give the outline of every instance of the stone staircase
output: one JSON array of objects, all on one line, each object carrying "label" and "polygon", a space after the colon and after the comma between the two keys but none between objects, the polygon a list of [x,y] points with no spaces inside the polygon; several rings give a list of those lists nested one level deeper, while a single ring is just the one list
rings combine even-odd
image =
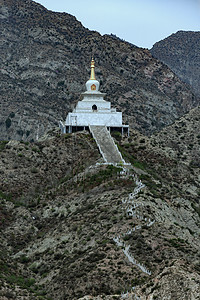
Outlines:
[{"label": "stone staircase", "polygon": [[125,164],[125,162],[122,157],[122,156],[117,147],[113,139],[110,134],[110,133],[105,126],[89,126],[90,130],[91,133],[96,142],[100,152],[104,159],[105,163],[110,163],[114,164],[121,163]]}]

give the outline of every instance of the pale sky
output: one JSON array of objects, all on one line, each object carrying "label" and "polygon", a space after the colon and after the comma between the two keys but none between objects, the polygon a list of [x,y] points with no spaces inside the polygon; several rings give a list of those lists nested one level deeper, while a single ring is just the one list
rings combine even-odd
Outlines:
[{"label": "pale sky", "polygon": [[69,13],[73,15],[87,28],[98,31],[103,35],[112,33],[125,40],[140,47],[151,48],[155,42],[159,41],[172,34],[180,30],[200,31],[200,0],[100,0],[96,1],[88,0],[36,0],[36,2],[40,3],[48,9],[53,11]]}]

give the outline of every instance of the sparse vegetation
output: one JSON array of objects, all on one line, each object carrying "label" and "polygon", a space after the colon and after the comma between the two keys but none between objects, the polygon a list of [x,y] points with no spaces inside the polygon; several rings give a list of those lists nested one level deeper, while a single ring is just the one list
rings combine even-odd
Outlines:
[{"label": "sparse vegetation", "polygon": [[9,141],[0,141],[0,151],[3,151],[5,149],[6,145],[8,142]]},{"label": "sparse vegetation", "polygon": [[[169,291],[173,292],[171,296],[175,299],[189,299],[191,294],[198,298],[199,269],[199,172],[199,108],[194,109],[175,122],[176,118],[186,113],[189,107],[195,107],[197,100],[187,86],[183,84],[167,67],[152,57],[147,49],[141,49],[118,39],[86,30],[75,18],[67,14],[51,13],[32,1],[3,1],[2,24],[5,33],[2,58],[5,69],[19,75],[17,80],[3,73],[1,136],[11,142],[0,142],[0,220],[1,230],[0,257],[0,298],[16,299],[57,300],[63,299],[72,300],[86,296],[119,299],[122,293],[130,292],[135,285],[140,297],[154,297],[158,299],[169,296]],[[113,133],[118,141],[118,146],[125,160],[131,163],[124,174],[120,174],[124,167],[121,162],[118,167],[95,164],[101,161],[95,141],[89,133],[76,133],[60,135],[60,130],[52,129],[40,140],[47,128],[52,128],[59,116],[65,119],[66,113],[77,100],[77,91],[82,92],[88,70],[88,55],[93,49],[97,60],[102,58],[97,70],[103,91],[107,92],[114,107],[123,112],[125,123],[130,125],[130,137],[122,137],[120,132]],[[13,38],[21,45],[20,51],[13,51],[14,47],[8,47]],[[112,74],[112,80],[105,81],[106,74]],[[143,271],[142,266],[151,271],[151,276]],[[115,242],[120,235],[122,246]],[[134,258],[140,265],[132,263],[130,257]],[[74,74],[72,61],[78,68]],[[126,250],[131,256],[125,255]],[[23,141],[17,142],[16,138]]]}]

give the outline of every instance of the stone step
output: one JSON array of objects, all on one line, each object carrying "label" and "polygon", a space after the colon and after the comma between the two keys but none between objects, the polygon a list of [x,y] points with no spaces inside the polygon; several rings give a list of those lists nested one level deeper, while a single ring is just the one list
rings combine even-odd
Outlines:
[{"label": "stone step", "polygon": [[109,132],[105,126],[90,126],[90,130],[91,132],[103,157],[105,162],[108,163],[115,163],[115,164],[123,162],[124,163],[125,163],[114,141]]}]

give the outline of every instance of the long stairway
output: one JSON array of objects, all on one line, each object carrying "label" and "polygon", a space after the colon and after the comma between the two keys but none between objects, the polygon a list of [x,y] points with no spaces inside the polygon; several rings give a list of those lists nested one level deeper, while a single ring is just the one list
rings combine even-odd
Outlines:
[{"label": "long stairway", "polygon": [[91,133],[96,142],[101,154],[102,155],[105,162],[107,163],[111,163],[115,164],[123,162],[124,163],[125,163],[120,152],[119,151],[113,139],[110,134],[110,133],[105,126],[89,126],[90,130]]}]

